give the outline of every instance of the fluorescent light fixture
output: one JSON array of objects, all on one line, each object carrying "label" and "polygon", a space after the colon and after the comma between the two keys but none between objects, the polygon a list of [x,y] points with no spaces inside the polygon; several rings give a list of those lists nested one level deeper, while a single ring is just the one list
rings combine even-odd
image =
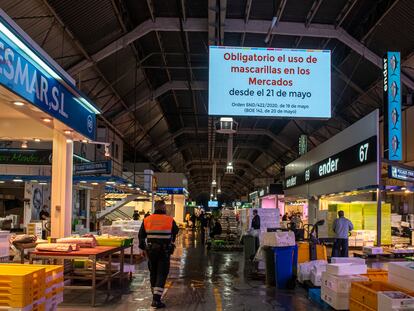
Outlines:
[{"label": "fluorescent light fixture", "polygon": [[220,122],[233,122],[233,118],[229,117],[221,117],[220,120]]},{"label": "fluorescent light fixture", "polygon": [[392,192],[394,192],[394,189],[389,190]]},{"label": "fluorescent light fixture", "polygon": [[47,182],[40,182],[39,185],[47,185]]},{"label": "fluorescent light fixture", "polygon": [[80,183],[85,184],[88,182],[86,181],[82,181],[84,180],[80,181]]},{"label": "fluorescent light fixture", "polygon": [[269,43],[271,36],[273,30],[275,26],[277,21],[277,17],[275,15],[272,20],[271,25],[269,28],[268,32],[264,41],[267,45]]},{"label": "fluorescent light fixture", "polygon": [[72,131],[70,130],[65,130],[64,133],[68,135],[72,134]]},{"label": "fluorescent light fixture", "polygon": [[[39,57],[29,48],[2,23],[0,21],[0,32],[4,33],[6,37],[8,37],[15,44],[44,70],[51,76],[55,79],[61,82],[66,85],[66,83],[56,72]],[[89,111],[96,114],[100,114],[100,111],[93,105],[83,97],[79,97],[74,99],[77,101]],[[75,93],[73,89],[71,90],[74,96],[79,96],[76,91]],[[69,88],[73,88],[69,85],[67,85]]]},{"label": "fluorescent light fixture", "polygon": [[128,187],[132,187],[133,185],[130,183],[127,184]]},{"label": "fluorescent light fixture", "polygon": [[83,138],[82,143],[88,143],[88,140],[84,139]]},{"label": "fluorescent light fixture", "polygon": [[36,183],[39,181],[37,180],[31,180],[31,182]]},{"label": "fluorescent light fixture", "polygon": [[114,185],[116,183],[113,181],[107,181],[106,184],[110,185]]},{"label": "fluorescent light fixture", "polygon": [[26,104],[20,101],[15,101],[12,103],[16,106],[23,106]]},{"label": "fluorescent light fixture", "polygon": [[46,123],[49,123],[53,121],[49,118],[42,118],[42,121]]},{"label": "fluorescent light fixture", "polygon": [[142,190],[138,187],[135,189],[138,191]]},{"label": "fluorescent light fixture", "polygon": [[23,182],[23,180],[21,179],[13,179],[13,182]]},{"label": "fluorescent light fixture", "polygon": [[38,138],[37,138],[32,139],[36,142],[40,142],[41,140]]},{"label": "fluorescent light fixture", "polygon": [[4,184],[6,182],[1,180],[0,183],[0,184]]},{"label": "fluorescent light fixture", "polygon": [[21,145],[21,148],[27,149],[28,148],[27,141],[23,141]]},{"label": "fluorescent light fixture", "polygon": [[100,184],[97,182],[93,182],[90,184],[95,186]]},{"label": "fluorescent light fixture", "polygon": [[407,188],[406,187],[402,187],[401,190],[407,190]]},{"label": "fluorescent light fixture", "polygon": [[81,97],[77,98],[75,98],[76,101],[85,108],[91,112],[95,113],[96,114],[100,114],[100,112],[95,106],[88,102],[85,98]]},{"label": "fluorescent light fixture", "polygon": [[73,143],[73,140],[71,139],[66,139],[66,142],[69,143]]}]

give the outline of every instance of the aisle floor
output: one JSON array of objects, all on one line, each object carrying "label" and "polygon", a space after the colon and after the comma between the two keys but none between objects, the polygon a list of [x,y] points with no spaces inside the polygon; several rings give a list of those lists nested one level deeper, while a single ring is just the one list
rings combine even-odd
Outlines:
[{"label": "aisle floor", "polygon": [[[263,279],[254,278],[245,264],[242,252],[216,252],[208,251],[198,242],[193,233],[183,233],[179,238],[177,249],[171,261],[171,270],[167,285],[167,289],[164,296],[164,300],[167,305],[167,310],[194,311],[230,310],[234,311],[267,310],[278,310],[282,311],[299,310],[321,310],[317,306],[307,299],[305,290],[298,288],[293,291],[283,291],[265,287]],[[58,309],[63,311],[82,310],[110,310],[117,311],[130,310],[139,311],[150,310],[151,296],[149,277],[145,262],[137,266],[137,270],[130,288],[130,293],[112,301],[105,301],[106,295],[102,293],[98,296],[98,305],[95,309],[88,307],[90,296],[84,292],[65,292],[65,303]]]}]

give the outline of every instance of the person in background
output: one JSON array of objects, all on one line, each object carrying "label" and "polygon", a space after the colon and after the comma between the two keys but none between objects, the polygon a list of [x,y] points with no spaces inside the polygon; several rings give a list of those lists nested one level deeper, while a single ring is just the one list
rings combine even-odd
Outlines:
[{"label": "person in background", "polygon": [[288,221],[288,215],[289,214],[285,213],[282,218],[282,221]]},{"label": "person in background", "polygon": [[253,218],[251,224],[251,228],[255,230],[260,230],[260,215],[259,217],[258,212],[255,208],[255,210],[253,210]]},{"label": "person in background", "polygon": [[139,211],[138,210],[134,210],[133,215],[133,220],[136,221],[140,219]]},{"label": "person in background", "polygon": [[150,212],[148,211],[147,211],[144,216],[144,218],[148,218],[146,217],[150,216]]},{"label": "person in background", "polygon": [[333,230],[335,233],[336,238],[333,246],[332,253],[332,257],[348,257],[348,242],[349,232],[353,230],[353,226],[352,222],[348,219],[344,217],[344,211],[338,211],[338,217],[340,218],[335,219],[333,226]]},{"label": "person in background", "polygon": [[49,212],[47,211],[48,207],[47,205],[43,205],[41,210],[39,214],[39,219],[42,220],[49,220],[50,216]]},{"label": "person in background", "polygon": [[148,266],[150,273],[150,280],[153,297],[151,307],[157,309],[166,307],[161,298],[164,291],[164,287],[169,273],[170,265],[170,257],[173,253],[175,248],[175,241],[179,230],[177,225],[172,217],[166,215],[166,205],[164,201],[156,201],[154,207],[154,214],[151,215],[145,218],[139,232],[139,248],[143,250],[148,260]]},{"label": "person in background", "polygon": [[189,227],[189,223],[191,218],[190,213],[187,212],[185,216],[186,227],[188,228]]},{"label": "person in background", "polygon": [[200,230],[201,236],[200,234],[202,244],[206,243],[205,242],[205,233],[207,225],[207,221],[206,216],[204,211],[201,211],[199,218],[200,226]]}]

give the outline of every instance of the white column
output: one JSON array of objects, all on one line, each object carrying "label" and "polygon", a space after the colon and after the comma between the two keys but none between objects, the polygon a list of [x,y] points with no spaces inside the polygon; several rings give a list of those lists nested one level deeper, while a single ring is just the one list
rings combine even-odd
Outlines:
[{"label": "white column", "polygon": [[90,230],[90,212],[91,190],[86,190],[86,227],[88,233]]},{"label": "white column", "polygon": [[53,138],[52,174],[51,191],[51,237],[56,238],[68,236],[72,233],[72,207],[73,165],[73,142],[67,142],[65,136],[59,132],[55,130]]}]

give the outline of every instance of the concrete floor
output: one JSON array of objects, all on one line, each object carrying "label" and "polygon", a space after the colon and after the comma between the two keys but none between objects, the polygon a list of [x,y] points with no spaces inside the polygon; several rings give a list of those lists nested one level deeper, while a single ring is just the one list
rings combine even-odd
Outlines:
[{"label": "concrete floor", "polygon": [[[283,291],[265,287],[263,279],[253,277],[245,263],[242,252],[216,252],[208,251],[199,243],[192,233],[185,233],[179,237],[177,249],[171,261],[171,269],[163,301],[168,305],[166,310],[195,311],[230,310],[235,311],[264,310],[278,310],[282,311],[299,310],[321,310],[318,306],[307,299],[305,290],[298,288],[294,291]],[[130,287],[130,293],[125,295],[121,298],[105,301],[106,295],[102,292],[98,297],[98,305],[95,309],[88,306],[90,296],[83,292],[65,292],[65,300],[58,310],[70,311],[75,310],[111,310],[115,311],[132,310],[137,311],[150,310],[151,295],[146,262],[138,266],[132,283]]]}]

